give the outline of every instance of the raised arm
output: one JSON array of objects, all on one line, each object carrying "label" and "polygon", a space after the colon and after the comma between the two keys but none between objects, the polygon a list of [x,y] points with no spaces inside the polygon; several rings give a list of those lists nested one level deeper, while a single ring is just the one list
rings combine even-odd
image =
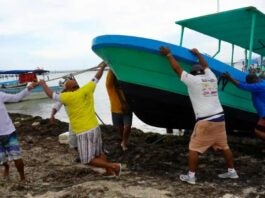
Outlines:
[{"label": "raised arm", "polygon": [[100,79],[101,78],[105,68],[107,65],[104,61],[102,62],[98,65],[99,68],[95,76],[95,79],[96,77],[99,81]]},{"label": "raised arm", "polygon": [[39,83],[40,86],[42,86],[44,91],[48,97],[52,98],[53,92],[53,90],[49,88],[44,80],[40,80]]},{"label": "raised arm", "polygon": [[162,46],[160,48],[160,53],[165,56],[166,56],[166,57],[168,60],[170,64],[178,76],[179,77],[181,77],[181,75],[183,71],[183,70],[179,63],[178,62],[171,53],[170,49],[166,47]]},{"label": "raised arm", "polygon": [[198,50],[199,49],[194,48],[190,50],[192,51],[191,52],[196,56],[197,56],[197,57],[199,61],[199,63],[203,68],[204,69],[208,68],[208,64],[204,58],[203,57]]},{"label": "raised arm", "polygon": [[22,99],[30,94],[30,91],[38,85],[39,84],[35,82],[31,82],[31,83],[27,85],[26,89],[23,90],[18,93],[14,94],[2,93],[2,100],[5,102],[18,102],[22,100]]},{"label": "raised arm", "polygon": [[51,113],[50,121],[53,125],[55,122],[55,114],[61,109],[62,105],[62,103],[58,101],[57,100],[53,107]]},{"label": "raised arm", "polygon": [[57,109],[53,108],[52,109],[52,110],[50,118],[50,123],[53,124],[55,123],[55,114],[57,113]]},{"label": "raised arm", "polygon": [[224,78],[231,82],[232,83],[237,86],[239,85],[239,81],[235,80],[236,79],[233,79],[229,73],[223,73],[222,76],[222,78]]}]

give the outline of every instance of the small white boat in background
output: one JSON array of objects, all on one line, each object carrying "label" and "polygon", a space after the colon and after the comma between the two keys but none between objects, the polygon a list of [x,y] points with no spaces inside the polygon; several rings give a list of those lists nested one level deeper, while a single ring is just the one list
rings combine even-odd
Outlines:
[{"label": "small white boat in background", "polygon": [[[41,69],[37,69],[35,70],[16,70],[0,71],[0,91],[7,93],[15,94],[19,92],[25,88],[29,82],[37,81],[40,79],[45,79],[48,84],[53,91],[59,92],[62,88],[57,81],[52,83],[53,79],[49,79],[49,71]],[[30,95],[24,98],[23,100],[39,99],[46,98],[47,98],[47,96],[44,92],[42,88],[38,86],[32,90]],[[58,78],[54,79],[54,80],[58,81]],[[9,78],[11,80],[6,80]],[[53,84],[54,85],[49,85],[49,84]]]}]

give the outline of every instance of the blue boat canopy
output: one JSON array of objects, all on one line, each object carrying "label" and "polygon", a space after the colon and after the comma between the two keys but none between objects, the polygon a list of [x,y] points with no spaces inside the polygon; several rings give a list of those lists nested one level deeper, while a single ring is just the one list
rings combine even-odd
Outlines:
[{"label": "blue boat canopy", "polygon": [[265,14],[253,7],[247,7],[221,12],[213,14],[188,19],[175,22],[177,24],[207,35],[243,48],[256,53],[262,56],[265,56]]}]

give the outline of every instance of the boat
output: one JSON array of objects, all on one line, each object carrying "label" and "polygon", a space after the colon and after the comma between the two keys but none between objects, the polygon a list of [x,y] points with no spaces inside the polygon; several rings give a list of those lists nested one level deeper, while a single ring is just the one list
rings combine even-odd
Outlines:
[{"label": "boat", "polygon": [[[194,113],[188,95],[186,86],[182,83],[172,69],[167,59],[159,53],[160,46],[166,46],[170,48],[173,55],[180,63],[184,70],[189,71],[191,66],[197,62],[196,57],[186,48],[182,46],[185,27],[195,31],[217,39],[219,43],[217,53],[212,56],[205,54],[203,56],[218,79],[219,97],[225,112],[226,126],[228,131],[253,131],[258,118],[252,103],[250,93],[240,90],[226,80],[221,78],[222,73],[229,72],[235,79],[244,81],[247,74],[233,67],[233,53],[235,45],[245,49],[246,59],[250,60],[253,52],[263,56],[265,55],[265,15],[254,7],[246,7],[178,21],[175,23],[181,26],[181,36],[179,45],[151,39],[132,36],[120,35],[105,35],[99,36],[93,39],[92,50],[100,57],[107,62],[109,66],[117,77],[128,101],[135,115],[145,123],[153,126],[165,128],[192,129],[195,123]],[[215,57],[221,49],[221,40],[232,44],[231,65],[218,60]]]},{"label": "boat", "polygon": [[[26,88],[26,87],[29,82],[38,81],[39,78],[44,79],[48,82],[53,80],[52,79],[48,79],[47,73],[48,75],[49,71],[41,69],[36,69],[34,70],[12,70],[0,71],[0,76],[4,78],[0,81],[0,91],[7,93],[15,94]],[[31,90],[31,94],[22,99],[27,100],[38,99],[47,98],[47,96],[44,92],[42,88],[43,87],[38,86]],[[53,91],[59,92],[62,88],[59,84],[55,85],[50,86]],[[11,80],[4,80],[7,78],[11,78]]]}]

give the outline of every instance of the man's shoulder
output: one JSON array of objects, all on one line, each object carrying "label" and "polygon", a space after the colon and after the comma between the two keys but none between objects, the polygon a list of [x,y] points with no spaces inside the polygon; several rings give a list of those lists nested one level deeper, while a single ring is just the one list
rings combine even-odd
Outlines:
[{"label": "man's shoulder", "polygon": [[265,80],[264,79],[260,79],[259,83],[264,85],[265,87]]},{"label": "man's shoulder", "polygon": [[205,73],[209,73],[214,74],[214,73],[210,67],[206,67],[204,70]]},{"label": "man's shoulder", "polygon": [[95,80],[93,80],[94,78],[93,79],[88,82],[83,86],[77,90],[76,91],[77,93],[81,93],[90,91],[94,91],[95,88],[97,84],[97,81]]}]

